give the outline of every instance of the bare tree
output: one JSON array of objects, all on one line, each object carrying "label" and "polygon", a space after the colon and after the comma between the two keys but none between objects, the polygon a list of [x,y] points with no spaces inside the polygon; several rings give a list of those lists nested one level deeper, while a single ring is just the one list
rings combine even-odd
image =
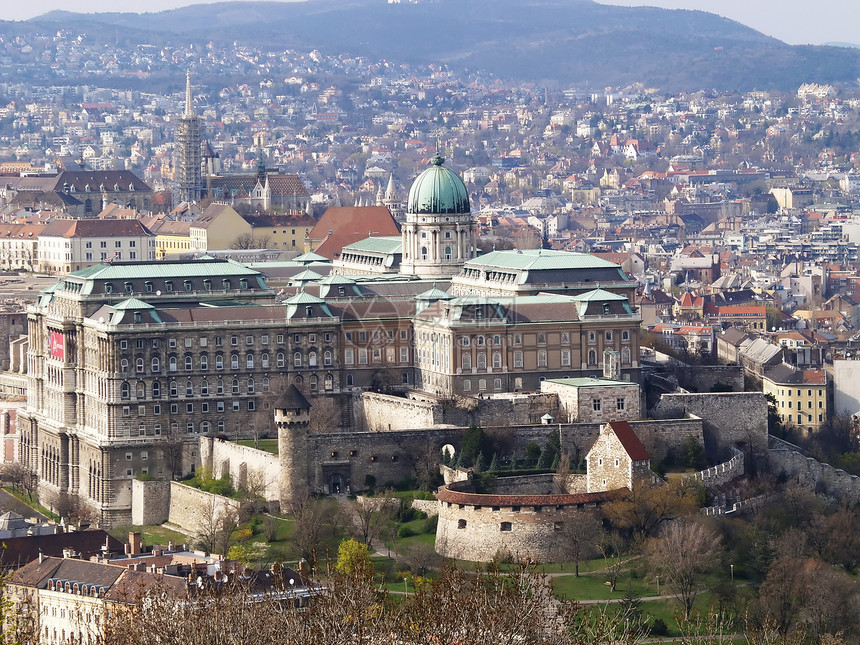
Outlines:
[{"label": "bare tree", "polygon": [[198,547],[209,553],[218,553],[225,556],[232,542],[233,534],[239,525],[239,511],[233,507],[225,505],[216,506],[214,498],[210,501],[201,505],[196,514],[197,531],[195,536]]},{"label": "bare tree", "polygon": [[67,520],[70,524],[78,526],[95,522],[98,520],[98,514],[96,510],[85,501],[78,494],[62,491],[52,495],[48,501],[48,505],[59,517]]},{"label": "bare tree", "polygon": [[321,396],[313,399],[309,419],[308,432],[314,434],[330,433],[341,426],[341,411],[337,401],[333,396]]},{"label": "bare tree", "polygon": [[567,558],[573,561],[575,566],[575,576],[580,577],[579,567],[581,560],[588,558],[599,551],[598,547],[601,536],[602,527],[599,519],[594,512],[584,511],[578,515],[575,521],[565,522],[559,538],[562,542],[562,546]]},{"label": "bare tree", "polygon": [[330,498],[314,498],[308,490],[304,489],[296,493],[288,506],[287,511],[295,521],[296,528],[293,538],[301,557],[307,561],[311,569],[316,569],[322,556],[331,552],[334,548],[341,531],[342,513],[336,501]]},{"label": "bare tree", "polygon": [[659,537],[651,539],[647,547],[648,560],[653,570],[663,576],[666,582],[666,586],[683,607],[685,620],[689,619],[693,604],[699,589],[700,574],[709,569],[719,552],[721,539],[719,535],[701,521],[675,520],[665,526]]},{"label": "bare tree", "polygon": [[395,511],[393,502],[386,497],[350,500],[347,507],[349,511],[350,519],[356,537],[362,540],[365,545],[372,546],[374,541],[378,539],[386,526],[391,520]]},{"label": "bare tree", "polygon": [[32,501],[38,485],[38,476],[19,462],[4,463],[0,472],[0,478],[9,483],[14,488],[23,494],[26,494],[29,500]]},{"label": "bare tree", "polygon": [[259,237],[254,237],[254,235],[250,233],[246,233],[237,237],[231,244],[231,248],[237,250],[251,250],[264,249],[268,247],[270,240],[270,236],[266,235]]},{"label": "bare tree", "polygon": [[611,591],[615,591],[617,586],[618,578],[631,558],[629,547],[621,535],[615,531],[605,531],[602,535],[597,545],[598,549],[606,564],[606,568],[607,582],[609,583]]}]

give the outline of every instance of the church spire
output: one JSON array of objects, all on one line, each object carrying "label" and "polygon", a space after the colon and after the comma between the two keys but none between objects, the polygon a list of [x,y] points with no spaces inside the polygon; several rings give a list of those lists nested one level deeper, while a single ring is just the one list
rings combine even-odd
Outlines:
[{"label": "church spire", "polygon": [[186,87],[185,110],[184,116],[187,118],[190,118],[194,116],[192,93],[191,80],[191,74],[190,69],[187,71],[186,82]]}]

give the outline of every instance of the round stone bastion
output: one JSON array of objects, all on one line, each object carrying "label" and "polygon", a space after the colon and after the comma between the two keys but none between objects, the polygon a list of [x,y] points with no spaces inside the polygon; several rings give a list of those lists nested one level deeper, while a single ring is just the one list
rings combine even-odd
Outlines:
[{"label": "round stone bastion", "polygon": [[453,482],[440,488],[436,495],[439,502],[439,511],[435,545],[436,552],[445,557],[487,563],[499,554],[517,561],[546,562],[568,560],[565,528],[567,524],[577,522],[584,512],[595,509],[602,503],[615,497],[614,492],[584,492],[568,494],[531,494],[536,490],[555,490],[553,475],[537,475],[526,477],[498,478],[496,488],[504,490],[505,494],[488,494],[475,492],[474,483],[470,480]]}]

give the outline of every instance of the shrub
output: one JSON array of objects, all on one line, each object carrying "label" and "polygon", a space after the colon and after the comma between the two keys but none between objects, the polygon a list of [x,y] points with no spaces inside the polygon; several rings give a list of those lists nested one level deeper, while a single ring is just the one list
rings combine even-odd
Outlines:
[{"label": "shrub", "polygon": [[650,634],[653,636],[666,636],[668,633],[668,626],[664,620],[660,618],[655,618],[650,627]]},{"label": "shrub", "polygon": [[423,522],[422,529],[423,533],[435,533],[437,529],[438,521],[438,514],[433,516],[429,517]]},{"label": "shrub", "polygon": [[407,525],[403,525],[399,527],[397,534],[400,539],[411,537],[415,535],[415,532]]}]

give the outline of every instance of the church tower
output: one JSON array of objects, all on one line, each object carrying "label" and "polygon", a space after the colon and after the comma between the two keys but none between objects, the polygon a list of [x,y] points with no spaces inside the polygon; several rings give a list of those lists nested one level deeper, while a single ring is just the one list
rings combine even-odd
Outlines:
[{"label": "church tower", "polygon": [[180,201],[193,202],[202,198],[205,191],[205,185],[202,175],[202,141],[200,123],[198,118],[193,109],[190,70],[186,80],[186,90],[185,111],[180,119],[177,134],[177,142],[179,158],[178,170],[179,196]]},{"label": "church tower", "polygon": [[431,165],[418,176],[411,186],[407,203],[406,220],[402,230],[402,241],[403,255],[400,272],[428,278],[450,277],[458,273],[466,260],[476,257],[476,226],[472,216],[468,192],[461,178],[454,172],[444,166],[444,159],[437,154],[431,161]]}]

